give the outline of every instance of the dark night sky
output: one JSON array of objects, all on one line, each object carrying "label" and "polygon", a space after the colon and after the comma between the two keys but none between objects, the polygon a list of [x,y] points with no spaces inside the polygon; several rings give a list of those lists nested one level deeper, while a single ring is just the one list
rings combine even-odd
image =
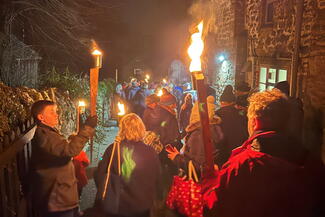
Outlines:
[{"label": "dark night sky", "polygon": [[186,43],[189,38],[188,27],[192,21],[187,12],[192,3],[192,0],[120,0],[118,1],[114,0],[112,4],[118,7],[105,9],[105,12],[96,15],[91,21],[93,29],[93,37],[98,43],[105,53],[103,64],[102,76],[105,77],[110,73],[111,77],[116,67],[121,71],[124,66],[137,59],[141,60],[146,69],[151,69],[157,78],[160,73],[166,73],[171,61],[176,57],[184,58],[186,54]]}]

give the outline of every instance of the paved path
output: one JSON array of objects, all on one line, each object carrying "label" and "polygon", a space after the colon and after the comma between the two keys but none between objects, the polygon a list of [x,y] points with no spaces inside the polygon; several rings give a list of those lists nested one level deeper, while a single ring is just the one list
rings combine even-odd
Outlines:
[{"label": "paved path", "polygon": [[[82,193],[80,205],[82,211],[88,208],[93,207],[93,205],[95,198],[97,190],[93,179],[91,176],[91,171],[96,167],[97,167],[98,162],[108,146],[113,143],[113,142],[118,131],[118,127],[115,126],[111,127],[104,128],[105,132],[105,138],[103,144],[94,144],[93,158],[93,162],[92,163],[87,169],[87,173],[90,178],[89,181],[88,185],[84,188]],[[87,155],[90,156],[89,149],[88,147],[87,151]]]}]

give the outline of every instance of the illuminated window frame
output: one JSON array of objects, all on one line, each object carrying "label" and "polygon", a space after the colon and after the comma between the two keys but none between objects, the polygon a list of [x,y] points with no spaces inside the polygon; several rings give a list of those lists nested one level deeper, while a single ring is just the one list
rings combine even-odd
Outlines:
[{"label": "illuminated window frame", "polygon": [[258,84],[260,84],[258,86],[260,91],[268,90],[272,89],[277,82],[283,81],[287,81],[288,79],[288,69],[283,67],[278,68],[280,67],[265,66],[261,66],[260,68]]}]

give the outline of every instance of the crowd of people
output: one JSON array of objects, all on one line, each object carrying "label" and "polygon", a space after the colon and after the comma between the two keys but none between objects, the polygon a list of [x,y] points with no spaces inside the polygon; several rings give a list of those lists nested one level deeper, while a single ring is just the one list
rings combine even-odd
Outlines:
[{"label": "crowd of people", "polygon": [[[217,197],[211,210],[205,210],[205,216],[233,217],[238,216],[260,217],[265,216],[301,217],[324,216],[324,166],[321,161],[313,157],[303,148],[301,135],[303,115],[302,103],[299,99],[288,97],[289,84],[285,82],[278,83],[273,90],[252,93],[248,83],[242,82],[233,86],[227,85],[217,101],[214,90],[207,86],[207,104],[216,180],[212,189]],[[120,102],[125,104],[128,112],[119,121],[119,131],[113,144],[109,145],[98,165],[94,178],[98,190],[95,205],[102,216],[113,217],[135,217],[168,216],[167,211],[159,214],[157,210],[163,206],[174,175],[186,173],[189,161],[192,161],[201,181],[206,163],[200,118],[200,108],[195,91],[191,90],[190,85],[154,84],[133,80],[129,83],[117,84],[113,106]],[[33,144],[31,175],[33,186],[34,205],[43,217],[70,217],[78,215],[78,185],[72,160],[76,160],[87,140],[93,135],[97,122],[97,117],[88,117],[78,133],[67,140],[62,137],[54,127],[59,123],[55,104],[50,101],[39,101],[32,106],[32,113],[38,124]],[[117,107],[111,110],[117,113]]]}]

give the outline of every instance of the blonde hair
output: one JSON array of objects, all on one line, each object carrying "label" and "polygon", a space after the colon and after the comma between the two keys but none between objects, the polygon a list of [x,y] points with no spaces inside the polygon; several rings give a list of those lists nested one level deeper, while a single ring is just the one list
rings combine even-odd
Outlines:
[{"label": "blonde hair", "polygon": [[143,122],[139,116],[134,113],[132,113],[125,115],[120,121],[119,125],[119,129],[118,136],[120,140],[125,140],[134,141],[139,142],[137,141],[142,141],[145,135],[145,130],[146,132],[145,126]]},{"label": "blonde hair", "polygon": [[249,119],[253,118],[257,118],[261,120],[264,125],[268,128],[277,129],[283,129],[286,125],[288,121],[289,115],[289,107],[288,98],[279,90],[274,88],[270,91],[266,91],[260,92],[254,94],[248,99],[249,103],[248,111],[247,115]]}]

